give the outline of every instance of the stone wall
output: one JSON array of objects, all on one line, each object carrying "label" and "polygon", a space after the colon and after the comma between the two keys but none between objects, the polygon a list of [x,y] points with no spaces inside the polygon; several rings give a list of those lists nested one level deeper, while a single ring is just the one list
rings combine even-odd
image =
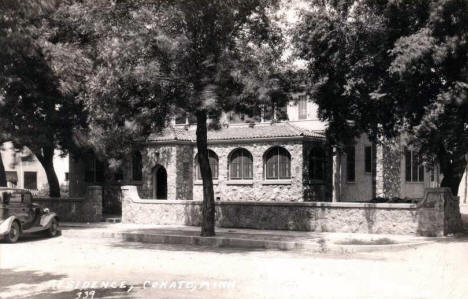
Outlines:
[{"label": "stone wall", "polygon": [[32,202],[40,205],[40,206],[49,208],[51,212],[56,212],[61,222],[98,222],[102,220],[102,187],[98,186],[89,186],[85,197],[75,198],[64,198],[34,197]]},{"label": "stone wall", "polygon": [[[302,175],[303,169],[303,148],[302,141],[282,141],[234,143],[224,144],[210,144],[208,148],[217,154],[219,161],[219,176],[218,180],[214,180],[214,186],[215,198],[224,201],[303,201]],[[264,179],[264,155],[267,150],[275,146],[280,146],[286,149],[291,155],[291,179],[278,181]],[[253,179],[243,181],[233,180],[229,180],[228,171],[228,158],[230,153],[237,148],[243,148],[247,150],[252,154],[253,160]],[[203,197],[202,185],[201,181],[195,181],[193,189],[193,199],[201,201]],[[195,159],[196,152],[194,152],[192,160]]]},{"label": "stone wall", "polygon": [[[379,204],[332,202],[258,202],[216,201],[216,220],[217,226],[235,228],[271,229],[325,232],[343,232],[393,234],[418,234],[428,236],[439,236],[458,231],[460,223],[457,217],[456,206],[457,202],[446,194],[444,190],[434,189],[432,193],[428,193],[427,199],[419,204]],[[200,226],[201,201],[162,201],[139,199],[135,186],[124,186],[123,191],[123,223],[186,225]]]},{"label": "stone wall", "polygon": [[383,192],[382,197],[389,198],[400,197],[401,193],[401,175],[402,169],[400,168],[402,155],[401,151],[397,145],[397,140],[392,142],[388,141],[382,145],[382,150],[383,154],[382,161],[379,161],[379,165],[383,165]]}]

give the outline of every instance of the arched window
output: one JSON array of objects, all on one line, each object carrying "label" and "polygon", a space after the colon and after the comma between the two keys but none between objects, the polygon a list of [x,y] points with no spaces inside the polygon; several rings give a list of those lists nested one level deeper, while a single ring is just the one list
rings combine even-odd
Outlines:
[{"label": "arched window", "polygon": [[[218,179],[218,156],[213,151],[209,150],[208,149],[208,154],[209,164],[211,169],[212,175],[212,179]],[[202,177],[199,165],[198,158],[198,153],[195,158],[196,172],[196,179],[198,180],[202,180]]]},{"label": "arched window", "polygon": [[290,165],[291,157],[288,151],[281,147],[276,147],[269,149],[266,153],[264,157],[265,165],[265,179],[291,179],[291,169]]},{"label": "arched window", "polygon": [[140,152],[138,151],[137,151],[133,153],[132,160],[132,177],[134,181],[141,181],[142,179],[142,165],[143,167],[142,160],[142,156]]},{"label": "arched window", "polygon": [[325,178],[325,154],[324,150],[318,147],[316,147],[311,150],[310,154],[309,163],[309,178],[313,180],[324,180]]},{"label": "arched window", "polygon": [[229,163],[229,178],[233,180],[237,180],[252,179],[253,177],[253,160],[252,156],[248,150],[240,148],[235,150],[230,154]]}]

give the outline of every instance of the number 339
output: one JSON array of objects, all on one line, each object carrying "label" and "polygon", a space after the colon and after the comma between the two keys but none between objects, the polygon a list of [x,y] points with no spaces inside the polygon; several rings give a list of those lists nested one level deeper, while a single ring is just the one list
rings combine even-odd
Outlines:
[{"label": "number 339", "polygon": [[94,289],[93,291],[85,291],[76,293],[76,299],[93,299],[95,294],[95,293]]}]

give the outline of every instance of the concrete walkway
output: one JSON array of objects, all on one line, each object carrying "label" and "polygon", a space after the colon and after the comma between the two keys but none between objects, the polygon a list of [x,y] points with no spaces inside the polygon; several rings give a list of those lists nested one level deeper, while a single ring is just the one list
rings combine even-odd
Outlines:
[{"label": "concrete walkway", "polygon": [[348,253],[389,249],[405,248],[427,244],[442,240],[449,240],[451,237],[437,238],[429,238],[416,236],[348,233],[327,233],[261,230],[216,228],[216,237],[200,237],[200,228],[191,226],[163,226],[149,225],[98,223],[89,224],[81,223],[61,223],[62,235],[66,237],[101,238],[112,238],[124,242],[137,242],[157,244],[173,244],[218,247],[255,249],[300,250],[305,250],[309,252],[334,253]]}]

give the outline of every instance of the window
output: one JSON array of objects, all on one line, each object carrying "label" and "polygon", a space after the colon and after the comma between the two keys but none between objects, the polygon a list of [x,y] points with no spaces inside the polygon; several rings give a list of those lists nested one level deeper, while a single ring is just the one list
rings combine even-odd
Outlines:
[{"label": "window", "polygon": [[277,101],[268,105],[264,105],[262,109],[263,111],[263,115],[264,121],[270,121],[276,119],[277,121],[286,120],[288,119],[286,102],[282,103],[283,102],[280,103]]},{"label": "window", "polygon": [[324,180],[325,176],[325,153],[323,149],[316,147],[311,150],[309,161],[309,178],[313,180]]},{"label": "window", "polygon": [[420,156],[415,152],[413,151],[405,150],[405,173],[406,181],[409,182],[424,182],[424,168],[421,162]]},{"label": "window", "polygon": [[251,154],[247,150],[243,149],[237,149],[232,152],[230,156],[229,163],[229,175],[230,179],[234,180],[251,179],[253,178],[253,159]]},{"label": "window", "polygon": [[354,146],[350,146],[346,148],[346,173],[347,181],[350,182],[354,182],[355,180],[355,148]]},{"label": "window", "polygon": [[[208,151],[208,155],[209,163],[212,174],[212,179],[218,179],[218,158],[216,154],[213,151],[209,150]],[[200,169],[198,159],[198,155],[197,153],[196,160],[196,172],[197,176],[196,179],[198,180],[202,180],[201,170]]]},{"label": "window", "polygon": [[365,149],[365,172],[368,173],[372,173],[372,146],[366,146]]},{"label": "window", "polygon": [[265,155],[265,179],[291,179],[290,162],[291,158],[289,153],[286,149],[279,147],[274,147],[268,151]]},{"label": "window", "polygon": [[65,172],[65,181],[69,181],[69,172]]},{"label": "window", "polygon": [[306,119],[307,117],[307,103],[306,96],[300,96],[299,98],[298,107],[299,113],[298,118],[301,119]]},{"label": "window", "polygon": [[22,203],[23,199],[23,197],[21,193],[20,193],[14,192],[16,193],[9,193],[9,203]]},{"label": "window", "polygon": [[24,175],[24,187],[25,189],[29,189],[36,190],[37,188],[37,173],[35,172],[26,172],[25,170]]},{"label": "window", "polygon": [[18,180],[17,172],[15,171],[5,171],[6,178],[7,182],[9,182],[15,185],[17,184]]},{"label": "window", "polygon": [[85,182],[90,183],[104,182],[104,163],[98,160],[91,154],[87,154],[84,159],[85,159]]},{"label": "window", "polygon": [[142,179],[142,156],[140,152],[139,151],[135,151],[132,157],[132,177],[134,181],[141,181]]}]

